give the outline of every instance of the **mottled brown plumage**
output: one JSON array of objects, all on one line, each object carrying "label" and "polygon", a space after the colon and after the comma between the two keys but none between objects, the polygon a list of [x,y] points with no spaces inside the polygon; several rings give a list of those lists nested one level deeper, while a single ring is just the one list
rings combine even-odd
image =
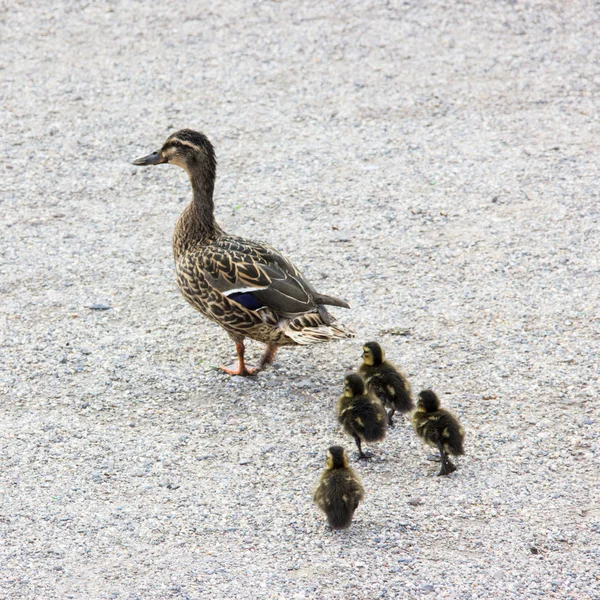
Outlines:
[{"label": "mottled brown plumage", "polygon": [[[225,233],[215,221],[213,196],[216,173],[216,160],[212,144],[203,134],[185,129],[172,134],[158,151],[134,161],[135,165],[175,164],[185,169],[189,176],[193,192],[192,202],[185,208],[177,223],[173,238],[173,244],[178,286],[186,300],[202,314],[223,327],[235,343],[238,356],[238,366],[234,369],[221,368],[226,372],[237,375],[250,375],[273,360],[277,347],[285,345],[304,345],[352,336],[351,332],[337,324],[324,305],[349,307],[344,301],[318,293],[289,260],[268,245]],[[248,368],[244,361],[244,337],[265,343],[267,347],[257,369]]]},{"label": "mottled brown plumage", "polygon": [[366,393],[364,382],[359,374],[350,374],[345,377],[343,395],[339,397],[336,408],[339,422],[347,434],[353,437],[357,446],[360,460],[370,458],[362,451],[362,441],[369,442],[375,442],[384,439],[387,431],[387,415],[383,406],[377,398],[370,394]]},{"label": "mottled brown plumage", "polygon": [[363,363],[359,368],[359,372],[364,379],[368,391],[376,396],[386,408],[390,409],[388,413],[388,424],[390,428],[394,426],[392,417],[396,411],[402,414],[412,411],[414,407],[410,386],[405,376],[391,363],[385,360],[385,353],[377,342],[367,342],[363,348]]},{"label": "mottled brown plumage", "polygon": [[325,469],[321,475],[320,480],[314,492],[313,498],[318,507],[326,514],[329,526],[333,529],[344,529],[350,527],[355,510],[364,497],[364,490],[359,477],[348,464],[348,459],[345,449],[340,446],[333,446],[328,449]]},{"label": "mottled brown plumage", "polygon": [[458,419],[450,412],[441,408],[437,395],[431,390],[425,390],[420,393],[417,408],[412,417],[412,422],[416,433],[425,443],[438,449],[441,456],[441,469],[438,475],[447,475],[455,471],[456,467],[452,462],[448,455],[458,456],[464,454],[463,444],[464,440],[464,431]]}]

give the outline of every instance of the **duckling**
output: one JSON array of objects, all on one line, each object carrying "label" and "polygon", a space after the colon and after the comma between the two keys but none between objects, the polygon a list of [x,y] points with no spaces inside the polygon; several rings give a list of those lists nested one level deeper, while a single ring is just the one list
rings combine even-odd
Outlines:
[{"label": "duckling", "polygon": [[331,446],[327,452],[326,467],[314,492],[313,498],[318,507],[326,514],[329,526],[333,529],[344,529],[350,526],[355,510],[364,497],[364,490],[359,477],[349,465],[348,457],[344,448],[340,446]]},{"label": "duckling", "polygon": [[438,475],[447,475],[455,471],[456,467],[449,458],[449,454],[456,456],[464,454],[463,446],[464,436],[464,431],[456,416],[444,409],[440,408],[440,402],[436,394],[431,390],[420,391],[417,409],[412,417],[412,423],[416,433],[428,445],[438,448],[441,456],[441,469]]},{"label": "duckling", "polygon": [[364,381],[359,374],[348,374],[345,378],[343,395],[339,397],[337,404],[337,412],[338,420],[345,432],[354,438],[359,452],[359,459],[369,459],[367,455],[363,453],[361,441],[374,442],[384,439],[387,429],[387,415],[380,401],[372,395],[366,393]]},{"label": "duckling", "polygon": [[385,352],[377,342],[367,342],[363,348],[363,363],[359,368],[359,372],[364,379],[368,391],[376,396],[386,408],[391,409],[388,413],[388,425],[394,428],[393,416],[396,411],[402,414],[412,411],[414,407],[410,386],[405,377],[394,365],[385,360]]},{"label": "duckling", "polygon": [[[215,220],[213,194],[216,176],[216,159],[213,145],[204,134],[188,129],[183,129],[170,135],[159,150],[133,161],[134,165],[145,166],[169,163],[183,168],[188,174],[194,196],[177,221],[173,237],[173,246],[178,286],[185,299],[204,316],[220,325],[235,343],[238,361],[236,367],[219,367],[229,375],[251,376],[273,361],[278,347],[286,345],[306,345],[354,336],[351,331],[335,323],[335,318],[327,311],[326,306],[350,307],[345,301],[317,292],[288,259],[265,243],[252,241],[224,232]],[[247,367],[244,358],[246,337],[262,342],[266,347],[257,368]]]}]

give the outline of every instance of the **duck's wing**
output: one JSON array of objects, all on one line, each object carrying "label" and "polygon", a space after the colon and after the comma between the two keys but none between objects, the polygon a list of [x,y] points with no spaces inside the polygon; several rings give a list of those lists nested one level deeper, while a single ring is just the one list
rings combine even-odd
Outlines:
[{"label": "duck's wing", "polygon": [[330,304],[347,307],[346,302],[318,294],[289,260],[268,245],[247,240],[234,236],[225,236],[216,240],[203,250],[203,271],[209,283],[228,298],[252,310],[268,308],[281,316],[289,318],[313,311],[323,304]]}]

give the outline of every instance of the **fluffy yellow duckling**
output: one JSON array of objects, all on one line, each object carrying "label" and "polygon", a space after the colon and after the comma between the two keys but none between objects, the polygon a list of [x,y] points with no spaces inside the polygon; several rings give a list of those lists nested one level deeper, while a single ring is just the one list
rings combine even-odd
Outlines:
[{"label": "fluffy yellow duckling", "polygon": [[322,473],[318,484],[314,492],[313,498],[318,507],[326,514],[329,526],[333,529],[344,529],[350,527],[355,510],[364,497],[364,491],[360,479],[353,469],[349,467],[348,457],[344,448],[340,446],[331,446],[327,452],[326,468]]},{"label": "fluffy yellow duckling", "polygon": [[417,408],[412,418],[412,423],[416,433],[424,442],[433,447],[437,447],[440,453],[442,466],[438,475],[447,475],[455,471],[456,467],[452,462],[448,455],[458,456],[464,454],[463,446],[464,436],[464,431],[459,421],[452,413],[440,407],[440,402],[436,394],[431,390],[425,390],[420,393]]},{"label": "fluffy yellow duckling", "polygon": [[387,429],[387,415],[383,406],[377,398],[366,393],[364,381],[359,374],[348,374],[345,379],[344,394],[338,398],[337,411],[338,420],[345,432],[354,438],[359,452],[359,459],[366,459],[370,458],[362,451],[362,441],[369,442],[375,442],[384,439]]},{"label": "fluffy yellow duckling", "polygon": [[388,413],[388,426],[394,426],[392,417],[396,411],[402,414],[410,412],[415,408],[411,395],[411,390],[405,376],[392,364],[385,359],[385,352],[377,342],[367,342],[363,348],[363,362],[358,371],[364,379],[368,391],[376,396],[386,408],[390,409]]}]

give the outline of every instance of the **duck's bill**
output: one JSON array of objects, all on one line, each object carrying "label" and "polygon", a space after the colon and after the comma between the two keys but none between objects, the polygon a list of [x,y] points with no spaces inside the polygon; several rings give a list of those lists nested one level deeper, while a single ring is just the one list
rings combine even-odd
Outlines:
[{"label": "duck's bill", "polygon": [[158,150],[146,156],[138,158],[132,161],[132,165],[142,166],[146,166],[158,164],[165,163],[166,161],[162,156],[160,151]]}]

